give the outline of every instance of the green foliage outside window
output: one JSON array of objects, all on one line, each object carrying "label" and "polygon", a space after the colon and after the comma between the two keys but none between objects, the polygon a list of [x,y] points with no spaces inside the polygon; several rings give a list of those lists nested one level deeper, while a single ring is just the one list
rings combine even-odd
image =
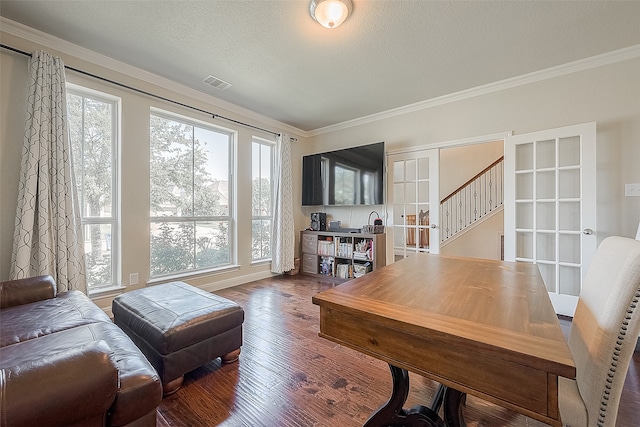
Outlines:
[{"label": "green foliage outside window", "polygon": [[72,151],[72,165],[80,206],[85,242],[85,258],[88,287],[90,291],[115,285],[114,278],[115,269],[113,256],[114,230],[116,223],[116,215],[113,202],[114,193],[115,135],[114,112],[115,101],[102,100],[90,95],[69,92],[67,96],[67,108],[68,126]]},{"label": "green foliage outside window", "polygon": [[[230,136],[208,129],[201,128],[182,122],[164,117],[152,115],[150,123],[151,148],[150,153],[151,249],[151,275],[156,276],[231,264],[231,249],[229,239],[230,212],[228,198],[229,177],[227,160],[224,171],[216,170],[213,161],[220,158],[228,159]],[[215,173],[223,175],[225,179],[215,178]]]}]

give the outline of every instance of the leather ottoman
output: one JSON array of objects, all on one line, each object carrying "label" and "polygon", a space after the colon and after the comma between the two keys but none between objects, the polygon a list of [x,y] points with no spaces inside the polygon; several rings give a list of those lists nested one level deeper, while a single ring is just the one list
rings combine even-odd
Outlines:
[{"label": "leather ottoman", "polygon": [[244,320],[244,310],[234,302],[199,289],[182,282],[172,282],[125,293],[115,298],[112,305],[114,321],[133,341],[145,355],[157,371],[162,382],[165,397],[178,390],[182,384],[184,374],[203,365],[220,356],[223,363],[231,363],[238,359],[242,342],[242,324]]}]

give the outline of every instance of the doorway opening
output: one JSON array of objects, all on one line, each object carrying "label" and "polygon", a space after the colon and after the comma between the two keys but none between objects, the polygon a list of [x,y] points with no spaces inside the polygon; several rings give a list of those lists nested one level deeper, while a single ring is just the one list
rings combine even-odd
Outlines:
[{"label": "doorway opening", "polygon": [[443,148],[440,152],[440,191],[442,204],[440,213],[441,233],[440,253],[447,255],[501,260],[503,251],[504,218],[503,209],[503,174],[502,163],[498,161],[504,157],[504,141],[500,139],[481,143]]}]

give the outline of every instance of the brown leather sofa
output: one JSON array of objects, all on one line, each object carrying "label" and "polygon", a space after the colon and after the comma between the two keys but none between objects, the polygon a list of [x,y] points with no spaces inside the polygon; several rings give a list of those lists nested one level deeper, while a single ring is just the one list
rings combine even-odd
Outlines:
[{"label": "brown leather sofa", "polygon": [[116,426],[143,427],[156,425],[156,409],[162,398],[162,387],[158,374],[145,357],[124,332],[111,322],[108,316],[85,295],[75,290],[57,294],[55,283],[49,275],[0,283],[0,426]]}]

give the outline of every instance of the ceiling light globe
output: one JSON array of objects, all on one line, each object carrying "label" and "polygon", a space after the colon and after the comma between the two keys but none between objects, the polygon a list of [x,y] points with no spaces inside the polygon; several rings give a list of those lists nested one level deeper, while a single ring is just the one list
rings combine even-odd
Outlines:
[{"label": "ceiling light globe", "polygon": [[326,28],[335,28],[342,24],[348,17],[352,9],[352,4],[351,0],[312,0],[310,4],[310,13],[313,19]]}]

